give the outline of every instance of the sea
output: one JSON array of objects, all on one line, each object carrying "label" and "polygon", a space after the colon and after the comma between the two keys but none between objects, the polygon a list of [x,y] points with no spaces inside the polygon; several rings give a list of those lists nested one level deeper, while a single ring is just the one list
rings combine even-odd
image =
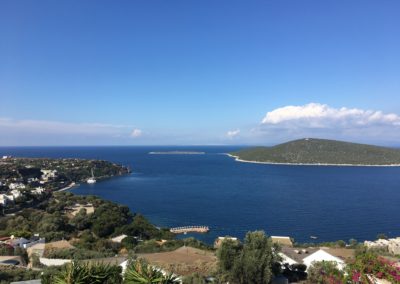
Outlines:
[{"label": "sea", "polygon": [[[238,146],[109,146],[105,147],[0,147],[0,156],[68,158],[102,159],[128,166],[133,170],[131,174],[99,181],[95,184],[83,184],[71,190],[74,194],[93,195],[128,206],[133,212],[143,214],[155,225],[161,227],[170,227],[203,225],[211,227],[208,234],[190,234],[178,237],[195,237],[210,244],[219,236],[231,236],[243,238],[248,231],[263,230],[269,235],[293,237],[297,242],[319,242],[355,239],[359,241],[375,239],[378,234],[382,233],[390,237],[400,236],[400,167],[357,167],[270,165],[238,162],[224,154],[243,148]],[[166,155],[149,152],[196,151],[205,153],[194,155],[184,154]],[[318,239],[310,239],[312,235]]]}]

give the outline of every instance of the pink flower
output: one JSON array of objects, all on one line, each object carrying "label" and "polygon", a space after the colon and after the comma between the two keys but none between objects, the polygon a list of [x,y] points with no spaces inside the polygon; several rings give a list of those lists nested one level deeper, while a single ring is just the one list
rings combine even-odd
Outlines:
[{"label": "pink flower", "polygon": [[361,273],[359,272],[354,272],[352,276],[352,280],[356,282],[358,282],[360,279]]}]

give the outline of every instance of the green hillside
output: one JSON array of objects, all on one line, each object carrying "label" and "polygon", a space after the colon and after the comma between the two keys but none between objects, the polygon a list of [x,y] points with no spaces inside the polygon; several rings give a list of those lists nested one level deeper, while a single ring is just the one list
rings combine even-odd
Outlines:
[{"label": "green hillside", "polygon": [[400,164],[400,149],[387,148],[383,147],[361,144],[322,139],[306,138],[285,143],[270,147],[254,147],[231,153],[230,154],[237,157],[242,160],[248,161],[267,162],[273,163],[330,164],[385,165]]}]

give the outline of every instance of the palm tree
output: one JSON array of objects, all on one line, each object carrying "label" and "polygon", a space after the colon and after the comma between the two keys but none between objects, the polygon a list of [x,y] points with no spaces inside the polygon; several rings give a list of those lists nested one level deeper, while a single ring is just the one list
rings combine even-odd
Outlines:
[{"label": "palm tree", "polygon": [[149,265],[145,260],[141,259],[130,261],[127,267],[124,275],[125,281],[124,279],[124,284],[177,284],[181,282],[178,277],[172,274],[164,275],[162,271]]}]

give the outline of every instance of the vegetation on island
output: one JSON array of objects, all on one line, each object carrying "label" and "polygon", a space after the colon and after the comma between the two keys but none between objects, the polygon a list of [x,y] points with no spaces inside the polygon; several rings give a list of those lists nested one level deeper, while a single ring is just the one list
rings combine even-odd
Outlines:
[{"label": "vegetation on island", "polygon": [[400,165],[400,149],[396,149],[369,145],[322,139],[306,138],[285,143],[270,147],[255,147],[246,149],[231,153],[231,155],[246,161],[273,163],[296,164],[330,164],[353,165]]},{"label": "vegetation on island", "polygon": [[[128,168],[111,162],[102,160],[91,160],[71,158],[54,159],[52,158],[9,158],[0,160],[0,180],[3,181],[3,186],[6,187],[7,181],[12,182],[20,182],[29,187],[34,187],[39,185],[48,184],[49,189],[52,186],[57,188],[62,182],[85,182],[92,174],[98,179],[130,173]],[[43,175],[43,171],[55,171],[55,175],[48,178],[45,183],[39,183]]]}]

